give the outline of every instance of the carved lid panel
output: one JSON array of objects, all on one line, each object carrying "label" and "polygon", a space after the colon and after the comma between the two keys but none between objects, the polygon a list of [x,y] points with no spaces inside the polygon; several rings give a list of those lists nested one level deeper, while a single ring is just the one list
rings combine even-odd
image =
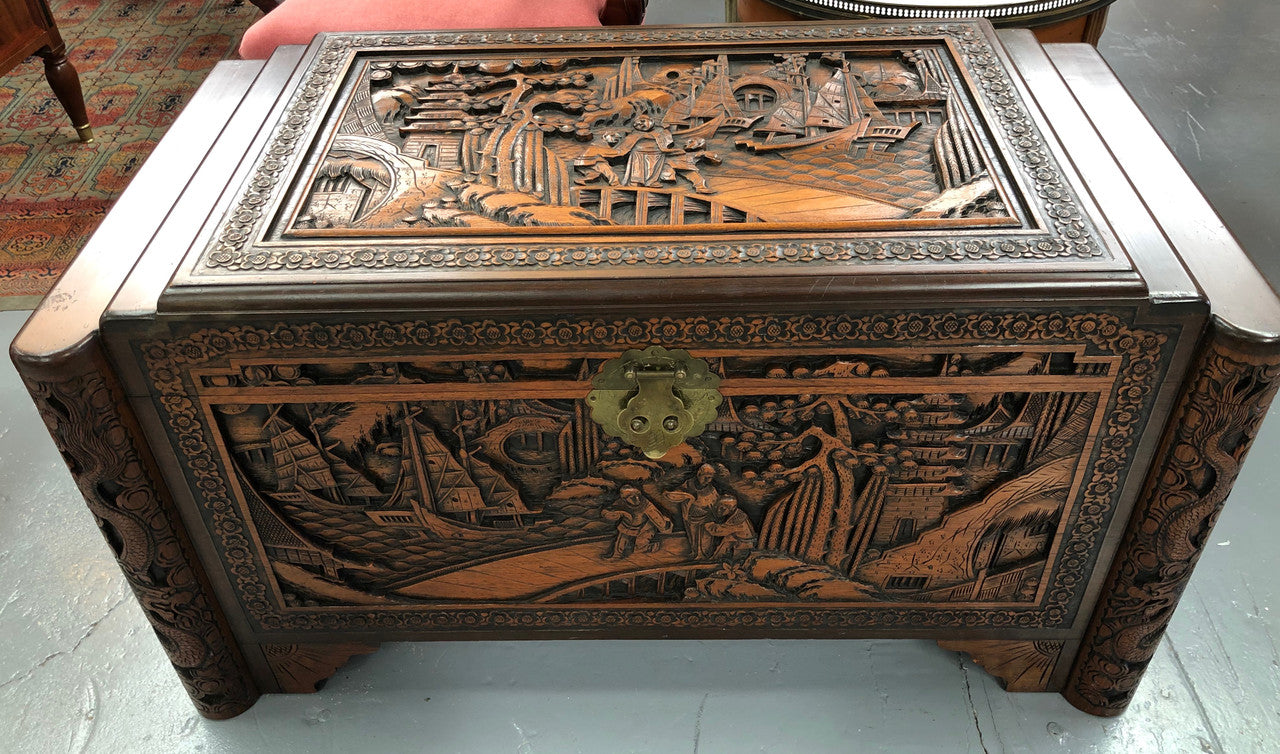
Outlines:
[{"label": "carved lid panel", "polygon": [[897,25],[496,32],[328,36],[320,46],[262,153],[177,280],[178,286],[286,274],[299,278],[371,273],[412,277],[539,270],[545,273],[616,274],[617,267],[642,263],[676,276],[693,265],[804,266],[1048,264],[1051,269],[1124,269],[1031,116],[983,23]]}]

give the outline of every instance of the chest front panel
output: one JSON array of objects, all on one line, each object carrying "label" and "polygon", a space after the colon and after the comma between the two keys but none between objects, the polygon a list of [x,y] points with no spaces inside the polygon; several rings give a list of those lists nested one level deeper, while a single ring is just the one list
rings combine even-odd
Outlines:
[{"label": "chest front panel", "polygon": [[[371,628],[408,631],[538,628],[565,630],[634,626],[842,629],[983,627],[1070,628],[1114,514],[1178,333],[1174,324],[1134,325],[1135,311],[1019,310],[784,316],[319,322],[283,321],[187,329],[136,345],[196,506],[248,617],[260,631]],[[589,381],[607,358],[656,341],[689,350],[721,377],[719,415],[702,434],[655,460],[602,432],[586,406]]]}]

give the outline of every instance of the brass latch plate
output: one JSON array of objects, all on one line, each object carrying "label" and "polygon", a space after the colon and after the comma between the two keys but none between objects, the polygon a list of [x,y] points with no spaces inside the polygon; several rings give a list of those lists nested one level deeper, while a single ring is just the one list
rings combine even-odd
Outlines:
[{"label": "brass latch plate", "polygon": [[672,448],[703,432],[716,417],[722,397],[718,391],[719,377],[711,372],[705,362],[692,356],[685,350],[667,350],[659,345],[640,350],[628,350],[621,357],[607,361],[592,382],[593,389],[587,398],[594,419],[608,435],[619,438],[635,446],[651,458],[661,458]]}]

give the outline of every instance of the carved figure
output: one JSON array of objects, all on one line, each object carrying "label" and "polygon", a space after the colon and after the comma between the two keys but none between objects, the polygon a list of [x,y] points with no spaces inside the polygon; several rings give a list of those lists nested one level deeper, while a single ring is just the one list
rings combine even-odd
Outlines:
[{"label": "carved figure", "polygon": [[656,187],[661,184],[664,172],[668,171],[668,153],[674,145],[674,139],[668,129],[655,125],[651,117],[642,113],[633,120],[634,131],[621,141],[618,152],[628,154],[628,161],[623,179],[625,184]]},{"label": "carved figure", "polygon": [[659,532],[668,533],[673,530],[673,523],[649,501],[638,488],[628,486],[621,488],[618,504],[601,512],[602,517],[617,524],[615,541],[604,555],[605,559],[624,558],[637,549],[647,552],[655,552],[661,544],[653,540]]},{"label": "carved figure", "polygon": [[[587,183],[602,178],[610,185],[628,184],[655,187],[663,183],[675,182],[679,176],[685,177],[694,187],[695,193],[706,194],[713,193],[697,163],[704,161],[714,165],[722,164],[721,156],[706,150],[706,140],[702,138],[689,139],[680,147],[675,147],[673,138],[667,129],[655,126],[651,118],[642,114],[636,118],[634,125],[638,132],[630,134],[624,141],[618,132],[608,132],[602,136],[607,146],[590,145],[572,163],[581,173],[574,182]],[[624,178],[619,178],[609,160],[626,155],[628,160]]]},{"label": "carved figure", "polygon": [[704,194],[714,193],[699,169],[697,163],[702,160],[715,165],[721,164],[722,160],[717,154],[705,150],[706,141],[702,138],[688,140],[683,146],[683,152],[667,158],[666,164],[661,175],[662,181],[675,181],[677,174],[682,175],[692,183],[697,193]]},{"label": "carved figure", "polygon": [[607,146],[603,147],[596,145],[589,146],[581,155],[573,160],[573,164],[581,173],[574,182],[581,183],[587,183],[602,178],[610,185],[619,185],[621,180],[614,170],[609,160],[613,157],[617,157],[620,153],[616,148],[621,139],[621,133],[614,131],[603,133],[602,138]]},{"label": "carved figure", "polygon": [[755,531],[746,513],[740,509],[736,498],[726,494],[717,500],[715,510],[716,520],[705,524],[705,531],[712,536],[718,537],[719,541],[712,557],[721,560],[739,560],[746,557],[755,547],[757,539]]},{"label": "carved figure", "polygon": [[713,548],[713,539],[705,527],[714,520],[714,510],[719,494],[713,484],[715,469],[709,464],[702,464],[691,479],[685,484],[685,490],[668,493],[668,498],[678,505],[688,539],[691,556],[696,559],[705,559],[711,556]]}]

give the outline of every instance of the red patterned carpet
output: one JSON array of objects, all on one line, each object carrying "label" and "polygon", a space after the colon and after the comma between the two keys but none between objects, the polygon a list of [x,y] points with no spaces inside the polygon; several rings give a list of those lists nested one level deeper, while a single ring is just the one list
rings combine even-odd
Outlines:
[{"label": "red patterned carpet", "polygon": [[262,14],[253,5],[230,0],[53,0],[51,6],[80,77],[96,142],[80,144],[65,113],[47,86],[40,58],[32,57],[0,80],[0,309],[29,308],[49,287],[90,236],[105,213],[215,63],[233,56],[243,30]]}]

